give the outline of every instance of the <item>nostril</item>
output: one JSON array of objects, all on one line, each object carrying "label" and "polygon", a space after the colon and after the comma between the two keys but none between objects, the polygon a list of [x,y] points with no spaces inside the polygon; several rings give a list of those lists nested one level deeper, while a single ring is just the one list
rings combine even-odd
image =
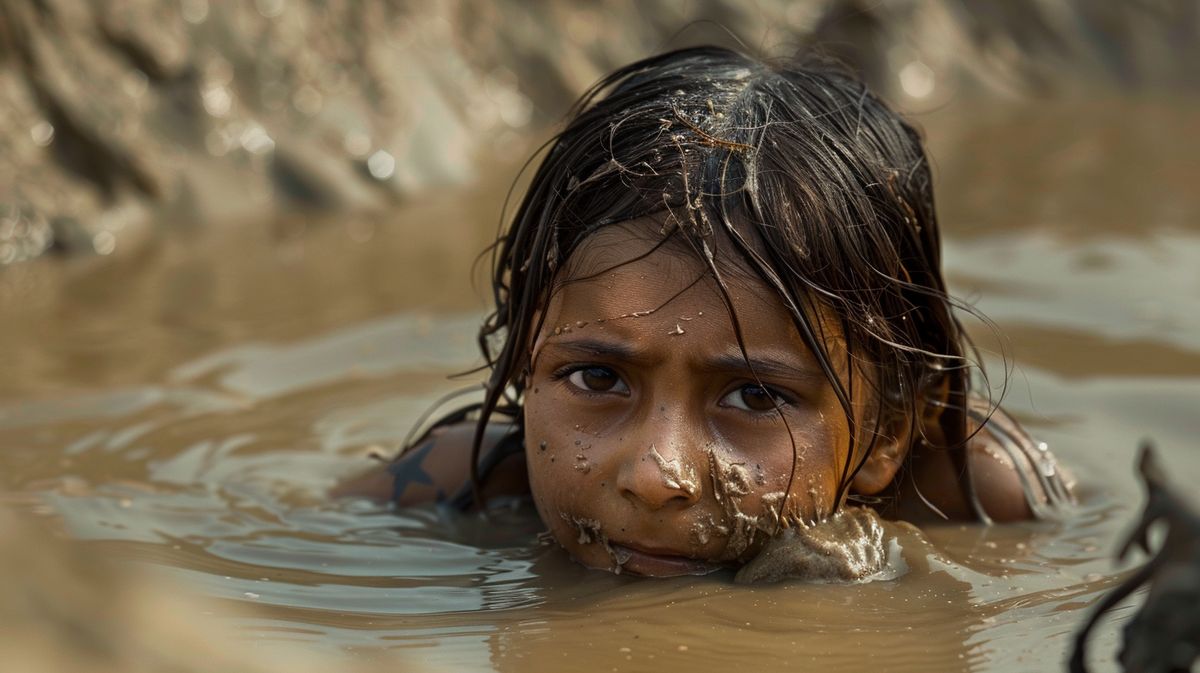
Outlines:
[{"label": "nostril", "polygon": [[694,501],[694,499],[690,494],[682,493],[669,498],[669,502],[673,504],[688,504]]}]

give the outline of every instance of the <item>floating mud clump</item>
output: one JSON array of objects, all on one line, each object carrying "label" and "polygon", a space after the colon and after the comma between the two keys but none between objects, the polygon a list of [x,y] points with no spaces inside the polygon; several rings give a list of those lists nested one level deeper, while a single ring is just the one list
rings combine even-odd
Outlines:
[{"label": "floating mud clump", "polygon": [[793,526],[770,540],[759,554],[736,573],[735,581],[739,583],[759,583],[793,579],[819,583],[852,583],[895,578],[905,573],[907,567],[900,553],[900,545],[895,535],[889,534],[877,513],[872,509],[852,507],[844,509],[822,522],[807,526]]}]

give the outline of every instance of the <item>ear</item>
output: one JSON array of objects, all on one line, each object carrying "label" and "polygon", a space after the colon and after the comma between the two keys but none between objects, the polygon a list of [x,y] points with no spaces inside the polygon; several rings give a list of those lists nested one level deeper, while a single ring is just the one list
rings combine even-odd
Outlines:
[{"label": "ear", "polygon": [[861,495],[876,495],[891,485],[896,475],[908,454],[913,434],[910,420],[901,414],[894,414],[892,420],[881,427],[871,452],[851,483],[852,492]]}]

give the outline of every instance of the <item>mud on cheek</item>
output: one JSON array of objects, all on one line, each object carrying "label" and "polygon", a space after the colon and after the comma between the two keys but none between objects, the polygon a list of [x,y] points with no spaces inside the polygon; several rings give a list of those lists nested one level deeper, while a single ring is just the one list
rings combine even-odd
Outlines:
[{"label": "mud on cheek", "polygon": [[[848,583],[895,579],[907,571],[895,530],[887,527],[873,509],[850,507],[831,514],[829,501],[832,497],[818,479],[795,482],[790,496],[780,489],[758,495],[757,507],[749,507],[754,497],[747,467],[711,449],[709,455],[713,492],[724,513],[721,521],[710,520],[695,525],[692,531],[695,541],[704,544],[711,535],[727,536],[728,540],[722,560],[744,562],[735,579],[738,583],[757,583],[792,579],[823,583]],[[765,486],[765,479],[759,479],[756,485]],[[756,516],[746,511],[758,511]]]},{"label": "mud on cheek", "polygon": [[531,473],[531,484],[536,508],[542,520],[560,546],[584,565],[595,567],[595,563],[586,558],[579,558],[575,550],[585,550],[592,546],[603,551],[610,561],[609,570],[620,574],[621,565],[629,558],[621,558],[621,551],[612,547],[600,521],[579,513],[586,510],[576,501],[582,489],[576,487],[578,480],[594,478],[589,476],[590,468],[580,468],[587,463],[578,456],[572,466],[558,465],[558,457],[545,442],[540,442],[535,455],[528,456],[533,461],[539,461],[544,472],[536,476]]},{"label": "mud on cheek", "polygon": [[690,533],[693,544],[703,546],[715,537],[727,537],[726,545],[720,557],[721,561],[743,561],[754,553],[756,547],[791,526],[810,524],[825,517],[827,508],[824,504],[828,495],[818,479],[796,477],[791,484],[791,494],[785,497],[786,476],[768,479],[766,471],[756,465],[753,469],[718,449],[709,449],[707,453],[712,491],[723,516],[718,520],[711,516],[692,525]]},{"label": "mud on cheek", "polygon": [[599,521],[592,519],[560,512],[561,519],[566,522],[578,533],[577,544],[581,546],[588,545],[596,545],[603,550],[611,562],[608,569],[615,574],[621,574],[623,566],[631,557],[631,553],[625,549],[612,546]]}]

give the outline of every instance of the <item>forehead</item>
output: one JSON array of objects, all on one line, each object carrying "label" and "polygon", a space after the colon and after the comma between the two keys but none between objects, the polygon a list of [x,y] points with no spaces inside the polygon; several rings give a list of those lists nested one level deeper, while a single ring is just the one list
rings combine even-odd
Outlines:
[{"label": "forehead", "polygon": [[[553,336],[556,330],[571,329],[581,323],[610,334],[692,349],[706,346],[721,349],[738,342],[728,308],[717,281],[686,240],[679,236],[665,242],[657,224],[643,221],[605,227],[582,242],[566,264],[547,305],[542,336]],[[747,347],[792,351],[798,355],[809,353],[781,299],[766,283],[729,260],[728,250],[719,250],[718,265]]]},{"label": "forehead", "polygon": [[[696,275],[705,270],[701,242],[672,229],[673,225],[665,225],[657,218],[644,218],[606,226],[588,235],[571,254],[562,272],[561,281],[567,281],[585,278],[637,262],[644,257],[655,256],[652,265],[663,267],[685,266]],[[751,284],[757,284],[764,290],[770,290],[733,251],[733,246],[728,234],[721,232],[706,237],[705,241],[712,251],[717,265],[728,284],[730,275],[741,277]],[[754,232],[745,232],[744,237],[752,247],[760,247]]]}]

